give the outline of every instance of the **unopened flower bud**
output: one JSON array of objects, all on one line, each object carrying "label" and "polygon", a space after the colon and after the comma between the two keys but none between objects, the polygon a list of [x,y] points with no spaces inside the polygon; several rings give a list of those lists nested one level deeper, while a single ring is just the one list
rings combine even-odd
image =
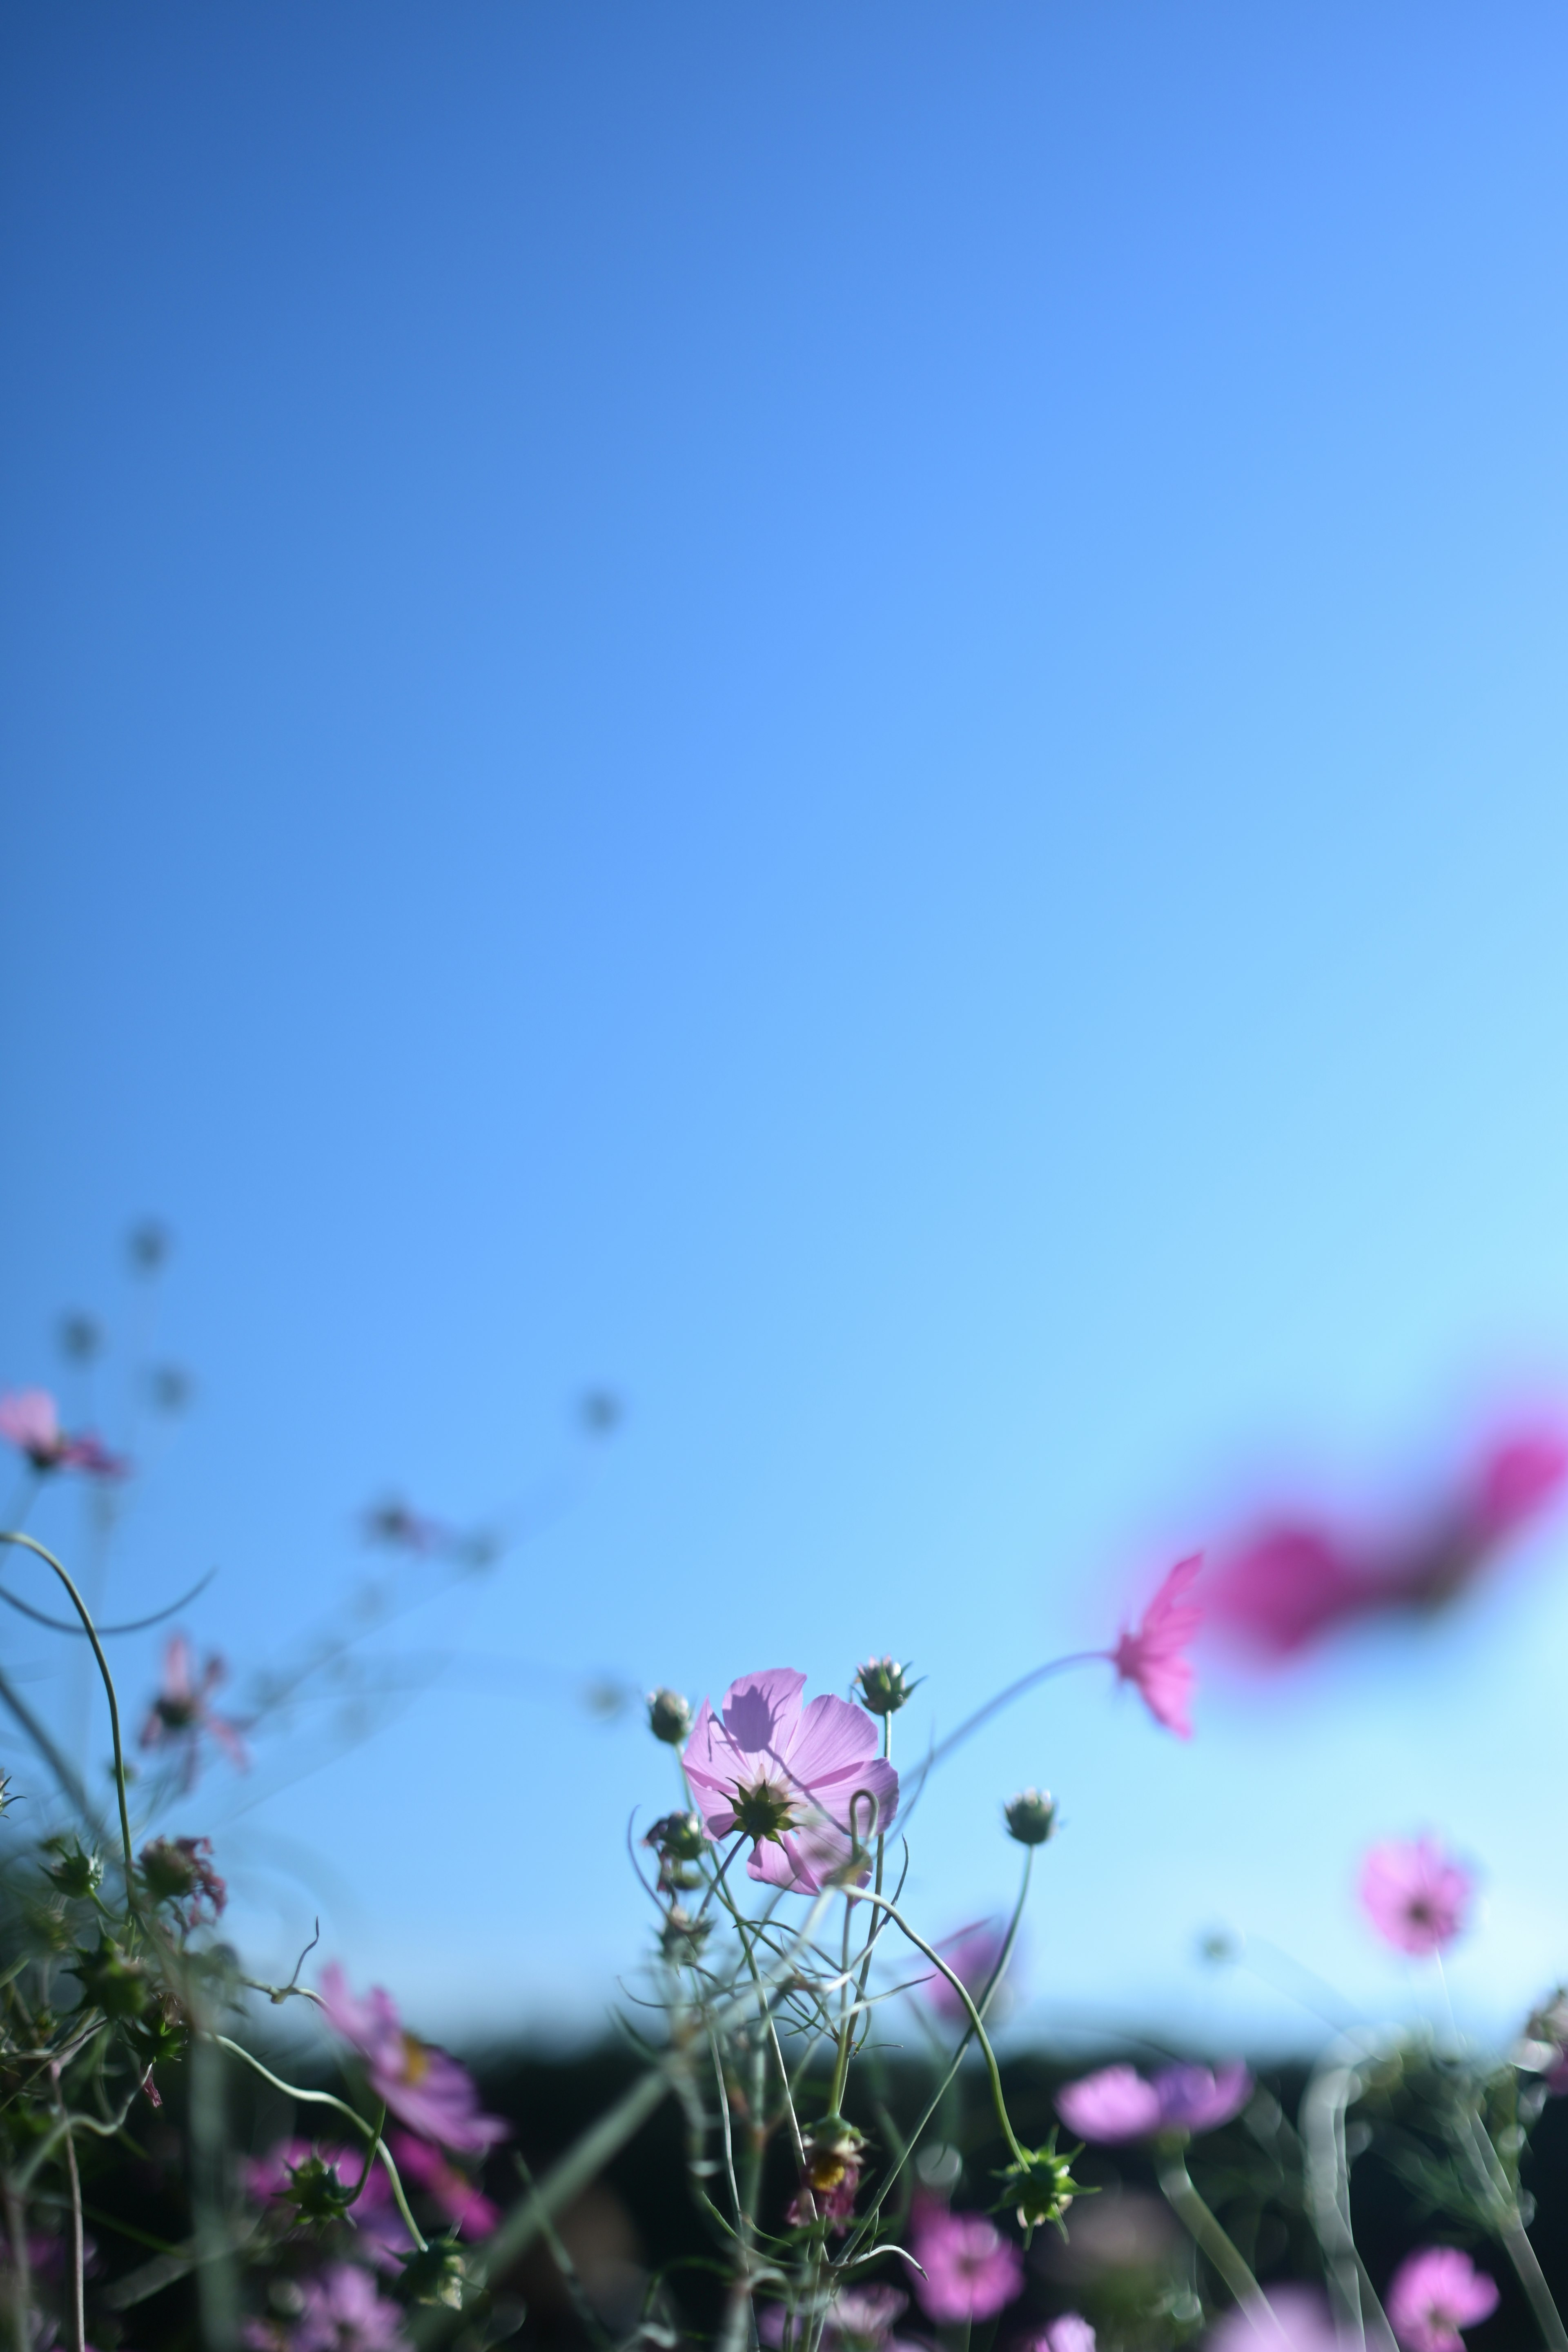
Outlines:
[{"label": "unopened flower bud", "polygon": [[1027,1847],[1045,1843],[1053,1835],[1058,1808],[1048,1792],[1030,1788],[1019,1792],[1005,1804],[1005,1815],[1009,1835]]},{"label": "unopened flower bud", "polygon": [[1056,2153],[1057,2132],[1054,2128],[1047,2142],[1040,2148],[1025,2152],[1022,2161],[1015,2162],[996,2176],[1003,2184],[999,2202],[1002,2209],[1012,2208],[1028,2245],[1036,2227],[1047,2221],[1067,2235],[1063,2216],[1076,2195],[1093,2192],[1072,2178],[1072,2157]]},{"label": "unopened flower bud", "polygon": [[687,1811],[668,1814],[657,1821],[642,1842],[665,1858],[689,1863],[700,1858],[707,1843],[700,1817],[693,1812]]},{"label": "unopened flower bud", "polygon": [[919,1683],[910,1679],[908,1667],[888,1656],[867,1661],[858,1668],[855,1679],[862,1705],[873,1715],[889,1717],[906,1705]]},{"label": "unopened flower bud", "polygon": [[101,1860],[95,1853],[83,1849],[77,1839],[59,1837],[47,1842],[47,1846],[57,1857],[47,1869],[47,1875],[59,1891],[72,1899],[85,1899],[94,1895],[102,1879],[103,1866]]},{"label": "unopened flower bud", "polygon": [[655,1738],[664,1743],[679,1747],[690,1732],[693,1717],[690,1704],[681,1694],[661,1686],[650,1693],[647,1699],[648,1726]]}]

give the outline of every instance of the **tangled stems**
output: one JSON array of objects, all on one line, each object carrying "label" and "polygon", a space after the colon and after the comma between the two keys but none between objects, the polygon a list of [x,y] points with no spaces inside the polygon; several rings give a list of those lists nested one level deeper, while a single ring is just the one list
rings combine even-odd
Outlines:
[{"label": "tangled stems", "polygon": [[1157,2168],[1162,2191],[1201,2250],[1208,2256],[1238,2302],[1247,2311],[1255,2328],[1270,2327],[1281,2345],[1287,2341],[1283,2326],[1258,2285],[1247,2263],[1193,2183],[1178,2142],[1163,2156]]},{"label": "tangled stems", "polygon": [[121,1839],[127,1901],[133,1913],[138,1909],[132,1837],[127,1803],[126,1780],[118,1705],[113,1680],[93,1620],[70,1575],[54,1555],[30,1536],[13,1530],[0,1530],[0,1541],[24,1548],[43,1559],[60,1579],[79,1618],[91,1646],[105,1687],[110,1721],[114,1762],[114,1776]]}]

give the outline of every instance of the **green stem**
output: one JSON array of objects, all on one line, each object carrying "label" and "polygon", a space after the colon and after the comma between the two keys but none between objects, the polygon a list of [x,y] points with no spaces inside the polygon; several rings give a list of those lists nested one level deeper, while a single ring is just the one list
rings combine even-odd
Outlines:
[{"label": "green stem", "polygon": [[1269,2325],[1282,2344],[1285,2340],[1284,2329],[1241,2253],[1199,2193],[1180,2154],[1173,2152],[1158,2164],[1157,2174],[1163,2192],[1202,2251],[1208,2256],[1237,2301],[1247,2310],[1256,2327]]},{"label": "green stem", "polygon": [[76,1609],[90,1643],[105,1687],[110,1715],[113,1748],[115,1781],[121,1827],[128,1902],[133,1913],[139,1911],[126,1792],[126,1781],[118,1705],[113,1680],[93,1620],[70,1575],[49,1550],[31,1537],[15,1530],[0,1530],[0,1541],[26,1549],[44,1560],[58,1574]]},{"label": "green stem", "polygon": [[963,1982],[933,1948],[910,1927],[889,1899],[867,1889],[845,1889],[848,1900],[868,1902],[885,1911],[907,1939],[936,1967],[958,1995],[967,2013],[971,2029],[979,2042],[988,2072],[994,2105],[1003,2133],[1016,2160],[1023,2166],[1030,2161],[1029,2156],[1017,2138],[1006,2109],[998,2064],[980,2012]]},{"label": "green stem", "polygon": [[427,2252],[427,2243],[410,2211],[395,2164],[378,2130],[374,2131],[352,2105],[335,2095],[294,2085],[279,2078],[241,2045],[219,2033],[211,2037],[216,2043],[241,2059],[268,2083],[289,2097],[304,2103],[327,2106],[344,2116],[369,2140],[372,2155],[379,2158],[388,2176],[397,2210],[418,2252]]}]

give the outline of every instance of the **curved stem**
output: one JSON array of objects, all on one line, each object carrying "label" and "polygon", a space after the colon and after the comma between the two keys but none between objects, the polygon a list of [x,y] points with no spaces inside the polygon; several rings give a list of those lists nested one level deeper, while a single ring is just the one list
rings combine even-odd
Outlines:
[{"label": "curved stem", "polygon": [[126,1794],[126,1782],[117,1698],[112,1677],[94,1622],[71,1577],[54,1555],[30,1536],[13,1530],[0,1530],[0,1541],[26,1549],[43,1559],[57,1573],[68,1594],[91,1644],[106,1692],[110,1714],[114,1758],[115,1781],[121,1827],[128,1904],[133,1912],[138,1909],[132,1848]]},{"label": "curved stem", "polygon": [[1006,2110],[997,2062],[979,2011],[963,1982],[933,1948],[909,1926],[894,1904],[868,1889],[846,1888],[847,1900],[868,1902],[885,1911],[905,1937],[938,1969],[959,1996],[982,2050],[990,2078],[994,2105],[1005,2137],[1016,2162],[1027,2165],[1029,2156],[1018,2140]]},{"label": "curved stem", "polygon": [[1213,2263],[1239,2304],[1249,2313],[1255,2326],[1270,2326],[1282,2345],[1286,2341],[1284,2328],[1242,2255],[1197,2190],[1180,2154],[1172,2154],[1158,2164],[1157,2172],[1161,2189],[1198,2245]]},{"label": "curved stem", "polygon": [[368,2140],[372,2156],[379,2156],[387,2174],[398,2211],[419,2252],[427,2252],[427,2244],[409,2209],[395,2164],[378,2130],[374,2130],[351,2105],[331,2094],[301,2088],[280,2079],[239,2044],[220,2033],[210,2037],[219,2046],[241,2059],[271,2085],[297,2101],[330,2107],[348,2119]]},{"label": "curved stem", "polygon": [[1058,1673],[1085,1664],[1110,1661],[1110,1652],[1073,1653],[1049,1661],[1024,1675],[984,1705],[928,1753],[906,1811],[906,1817],[935,1766],[994,1717],[1035,1686]]},{"label": "curved stem", "polygon": [[5,1675],[0,1672],[0,1702],[8,1709],[55,1776],[61,1788],[85,1822],[93,1822],[93,1809],[79,1776]]}]

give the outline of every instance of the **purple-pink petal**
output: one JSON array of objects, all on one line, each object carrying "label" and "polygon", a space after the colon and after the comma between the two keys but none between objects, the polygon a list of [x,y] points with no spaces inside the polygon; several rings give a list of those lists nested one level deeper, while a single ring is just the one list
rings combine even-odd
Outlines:
[{"label": "purple-pink petal", "polygon": [[1197,2134],[1215,2129],[1237,2115],[1251,2096],[1254,2080],[1245,2063],[1230,2061],[1214,2071],[1201,2065],[1175,2064],[1160,2071],[1152,2080],[1160,2103],[1162,2128]]},{"label": "purple-pink petal", "polygon": [[1121,2063],[1059,2087],[1054,2104],[1068,2128],[1084,2139],[1110,2145],[1145,2137],[1161,2128],[1162,2105],[1159,2092],[1130,2065]]}]

